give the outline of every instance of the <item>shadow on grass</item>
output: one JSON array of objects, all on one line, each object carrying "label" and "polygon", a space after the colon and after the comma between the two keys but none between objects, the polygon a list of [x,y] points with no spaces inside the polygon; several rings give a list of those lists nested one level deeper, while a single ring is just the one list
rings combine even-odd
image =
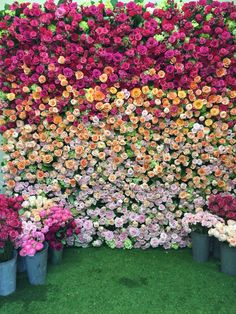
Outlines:
[{"label": "shadow on grass", "polygon": [[14,293],[6,297],[0,297],[0,314],[1,312],[2,314],[1,309],[2,308],[10,303],[21,304],[22,306],[22,312],[29,313],[29,310],[31,303],[36,302],[46,302],[48,293],[56,293],[57,290],[58,292],[58,287],[49,283],[49,284],[43,286],[34,286],[30,285],[28,281],[27,275],[26,273],[22,273],[17,275],[17,291]]}]

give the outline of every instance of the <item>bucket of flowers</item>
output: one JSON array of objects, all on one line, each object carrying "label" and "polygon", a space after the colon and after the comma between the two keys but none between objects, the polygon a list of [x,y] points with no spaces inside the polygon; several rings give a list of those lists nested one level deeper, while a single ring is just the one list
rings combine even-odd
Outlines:
[{"label": "bucket of flowers", "polygon": [[208,232],[210,236],[214,236],[216,238],[220,241],[220,252],[221,270],[222,272],[227,274],[236,276],[236,221],[232,220],[228,220],[225,224],[225,222],[220,222],[215,225],[215,227],[211,228]]},{"label": "bucket of flowers", "polygon": [[200,211],[196,213],[186,213],[182,220],[183,227],[186,232],[191,233],[192,245],[192,249],[193,259],[199,262],[205,262],[208,260],[210,251],[210,239],[208,234],[208,230],[213,227],[218,223],[223,221],[223,219],[207,211]]},{"label": "bucket of flowers", "polygon": [[20,235],[21,231],[21,222],[19,218],[18,211],[20,209],[22,200],[21,197],[14,198],[10,197],[0,194],[0,296],[6,296],[14,292],[16,288],[16,270],[17,252],[15,249],[17,240]]},{"label": "bucket of flowers", "polygon": [[22,207],[21,213],[22,227],[22,233],[19,239],[17,244],[19,249],[19,254],[25,263],[29,281],[33,285],[41,285],[45,284],[46,280],[47,269],[48,249],[48,244],[45,239],[45,233],[48,229],[44,228],[43,221],[40,215],[40,211],[47,210],[53,205],[52,201],[43,196],[39,195],[40,196],[31,196],[23,202]]}]

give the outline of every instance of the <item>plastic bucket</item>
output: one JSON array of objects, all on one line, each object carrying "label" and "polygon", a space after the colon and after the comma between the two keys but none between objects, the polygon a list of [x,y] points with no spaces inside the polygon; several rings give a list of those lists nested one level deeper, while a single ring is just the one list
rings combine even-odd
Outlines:
[{"label": "plastic bucket", "polygon": [[12,293],[16,290],[16,273],[17,255],[17,251],[14,251],[12,259],[8,261],[0,263],[0,296],[6,296]]},{"label": "plastic bucket", "polygon": [[51,264],[56,265],[60,264],[62,260],[63,252],[63,247],[61,250],[57,250],[55,249],[49,248],[49,259]]},{"label": "plastic bucket", "polygon": [[220,242],[217,238],[213,238],[213,257],[216,259],[220,259]]},{"label": "plastic bucket", "polygon": [[18,253],[17,264],[17,272],[21,273],[26,271],[26,257],[24,256],[20,256]]},{"label": "plastic bucket", "polygon": [[47,265],[48,248],[48,244],[46,242],[43,249],[39,252],[38,252],[33,256],[26,256],[26,262],[28,278],[31,285],[44,285],[46,281]]},{"label": "plastic bucket", "polygon": [[221,265],[221,271],[226,274],[236,276],[236,247],[231,247],[226,243],[223,242],[221,243],[220,244]]},{"label": "plastic bucket", "polygon": [[198,262],[205,262],[207,261],[209,257],[210,239],[208,235],[209,234],[204,234],[196,232],[192,232],[191,234],[192,242],[192,251],[193,259]]}]

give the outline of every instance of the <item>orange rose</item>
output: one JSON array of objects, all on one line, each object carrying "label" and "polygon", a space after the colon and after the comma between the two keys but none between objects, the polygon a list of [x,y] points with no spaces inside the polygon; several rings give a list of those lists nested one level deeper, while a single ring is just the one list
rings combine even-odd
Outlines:
[{"label": "orange rose", "polygon": [[82,155],[84,151],[84,147],[82,146],[77,146],[75,149],[76,154],[78,155]]},{"label": "orange rose", "polygon": [[7,186],[11,189],[13,189],[14,188],[16,184],[14,180],[8,180],[7,182]]},{"label": "orange rose", "polygon": [[102,92],[98,90],[99,91],[95,91],[94,96],[94,100],[99,101],[101,101],[105,99],[105,95],[102,93],[104,92]]},{"label": "orange rose", "polygon": [[73,160],[66,160],[65,163],[65,167],[68,169],[73,170],[75,167],[75,161]]},{"label": "orange rose", "polygon": [[45,177],[45,173],[43,171],[39,170],[38,170],[36,174],[37,179],[39,180],[43,180]]},{"label": "orange rose", "polygon": [[220,68],[216,70],[216,73],[217,77],[222,77],[226,75],[227,73],[226,69],[224,68]]},{"label": "orange rose", "polygon": [[104,73],[108,75],[112,74],[114,71],[114,69],[112,67],[108,66],[104,68]]},{"label": "orange rose", "polygon": [[131,92],[131,97],[136,99],[137,98],[141,96],[141,90],[138,88],[134,88]]},{"label": "orange rose", "polygon": [[76,72],[75,73],[76,79],[78,80],[83,79],[84,75],[82,71],[78,71]]},{"label": "orange rose", "polygon": [[46,82],[46,77],[44,75],[40,75],[38,79],[39,83],[43,84],[44,83]]},{"label": "orange rose", "polygon": [[43,158],[43,162],[48,164],[52,162],[53,161],[53,157],[50,155],[44,155]]},{"label": "orange rose", "polygon": [[160,78],[164,78],[165,76],[165,72],[161,70],[159,71],[157,72],[159,73],[157,73]]},{"label": "orange rose", "polygon": [[62,117],[58,115],[56,116],[54,116],[53,121],[53,123],[58,124],[60,124],[62,121]]}]

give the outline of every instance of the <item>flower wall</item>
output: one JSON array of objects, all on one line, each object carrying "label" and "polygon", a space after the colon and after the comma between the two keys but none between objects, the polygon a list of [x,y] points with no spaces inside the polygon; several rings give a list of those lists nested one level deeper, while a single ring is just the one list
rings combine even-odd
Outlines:
[{"label": "flower wall", "polygon": [[4,141],[2,148],[7,157],[3,168],[7,193],[11,195],[22,195],[26,203],[29,196],[43,195],[59,205],[69,208],[82,229],[77,245],[86,246],[90,244],[98,246],[105,242],[111,247],[144,248],[162,246],[166,248],[185,247],[189,242],[186,231],[182,225],[183,213],[206,209],[209,196],[221,192],[236,194],[236,108],[235,104],[236,88],[235,43],[236,7],[233,3],[213,1],[210,5],[204,0],[179,5],[170,1],[159,7],[153,4],[144,5],[133,2],[126,4],[119,2],[86,6],[80,6],[70,1],[57,5],[49,0],[43,6],[15,3],[1,13],[0,26],[0,85],[1,91],[0,128]]}]

